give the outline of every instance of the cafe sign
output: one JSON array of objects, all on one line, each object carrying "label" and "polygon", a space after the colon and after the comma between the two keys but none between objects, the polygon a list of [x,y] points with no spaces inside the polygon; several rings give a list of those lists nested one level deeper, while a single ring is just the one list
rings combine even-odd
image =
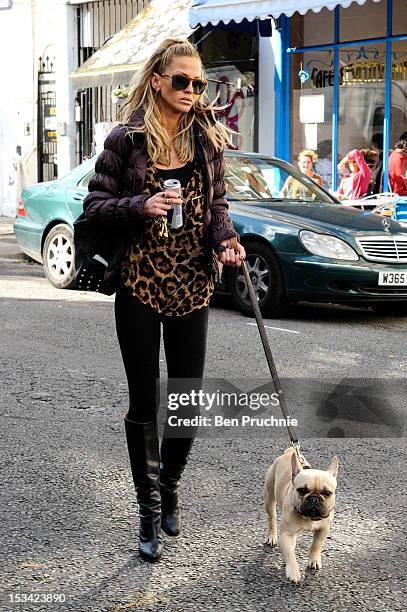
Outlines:
[{"label": "cafe sign", "polygon": [[[384,82],[385,78],[385,63],[377,61],[364,61],[360,62],[353,62],[339,68],[339,86],[350,86],[358,84],[375,83]],[[302,70],[302,74],[307,74],[308,79],[300,79],[304,81],[309,79],[313,88],[318,88],[333,87],[334,83],[334,72],[333,67],[329,67],[322,69],[315,66],[311,69],[310,62],[308,62],[306,71]],[[407,60],[399,62],[392,63],[391,74],[391,80],[407,81]]]}]

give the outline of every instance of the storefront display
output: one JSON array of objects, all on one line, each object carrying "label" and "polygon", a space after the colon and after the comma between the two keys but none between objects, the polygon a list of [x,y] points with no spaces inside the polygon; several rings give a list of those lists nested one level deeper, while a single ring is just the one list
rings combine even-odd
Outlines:
[{"label": "storefront display", "polygon": [[374,149],[378,155],[382,155],[386,187],[387,183],[387,161],[389,153],[402,133],[407,130],[407,0],[382,0],[376,3],[369,0],[362,7],[355,3],[348,8],[338,7],[333,11],[324,9],[317,13],[309,11],[304,15],[295,14],[292,18],[285,20],[290,68],[287,102],[289,106],[290,142],[285,155],[294,161],[300,150],[306,148],[314,149],[319,155],[316,170],[323,176],[325,187],[336,190],[339,178],[336,174],[336,166],[339,160],[353,149]]}]

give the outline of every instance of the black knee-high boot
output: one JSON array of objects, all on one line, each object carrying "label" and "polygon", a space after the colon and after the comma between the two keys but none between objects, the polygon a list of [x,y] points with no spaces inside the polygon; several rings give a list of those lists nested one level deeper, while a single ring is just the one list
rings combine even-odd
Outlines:
[{"label": "black knee-high boot", "polygon": [[126,414],[124,418],[127,442],[132,473],[139,506],[139,553],[147,561],[157,561],[161,557],[163,542],[161,532],[161,499],[158,481],[159,475],[159,448],[156,422],[139,423],[128,419]]},{"label": "black knee-high boot", "polygon": [[194,441],[194,437],[182,438],[173,438],[164,436],[161,446],[161,453],[160,476],[159,481],[162,504],[162,519],[161,523],[162,529],[168,536],[177,536],[181,528],[181,513],[178,496],[178,492],[181,476],[186,465],[188,456]]}]

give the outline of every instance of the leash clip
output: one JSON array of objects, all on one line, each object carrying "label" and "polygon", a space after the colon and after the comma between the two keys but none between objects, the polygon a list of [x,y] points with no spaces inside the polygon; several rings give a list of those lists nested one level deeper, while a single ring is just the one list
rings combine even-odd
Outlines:
[{"label": "leash clip", "polygon": [[303,456],[300,451],[300,445],[298,441],[296,442],[293,441],[292,444],[296,454],[296,456],[300,464],[303,469],[310,469],[311,467],[304,457]]}]

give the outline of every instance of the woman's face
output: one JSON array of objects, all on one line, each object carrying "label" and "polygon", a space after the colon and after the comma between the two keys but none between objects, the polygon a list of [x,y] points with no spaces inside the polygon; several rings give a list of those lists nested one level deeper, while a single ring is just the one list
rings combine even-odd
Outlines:
[{"label": "woman's face", "polygon": [[173,113],[187,113],[200,96],[193,91],[193,86],[191,81],[186,85],[184,89],[178,90],[173,87],[171,77],[175,75],[181,75],[193,80],[201,80],[201,63],[197,58],[185,56],[174,57],[163,73],[168,76],[163,76],[156,73],[153,76],[151,81],[154,88],[159,91],[159,100],[160,106]]},{"label": "woman's face", "polygon": [[308,156],[303,155],[302,157],[301,155],[298,161],[298,165],[301,172],[307,174],[312,172],[312,168],[313,166],[311,158]]},{"label": "woman's face", "polygon": [[359,169],[359,168],[358,164],[354,161],[349,160],[349,168],[351,173],[357,173]]}]

